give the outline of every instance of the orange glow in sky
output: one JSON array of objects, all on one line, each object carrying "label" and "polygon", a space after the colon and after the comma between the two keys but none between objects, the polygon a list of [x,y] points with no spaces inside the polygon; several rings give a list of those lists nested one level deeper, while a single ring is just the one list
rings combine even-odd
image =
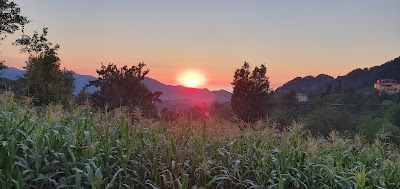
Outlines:
[{"label": "orange glow in sky", "polygon": [[23,34],[31,36],[35,30],[41,31],[42,26],[49,27],[48,41],[60,45],[59,56],[61,60],[61,67],[83,74],[97,77],[96,69],[100,69],[102,64],[114,63],[119,67],[136,65],[143,61],[150,72],[147,76],[168,85],[180,85],[199,88],[233,90],[231,83],[236,69],[241,67],[245,61],[249,63],[251,69],[265,63],[271,87],[275,89],[296,77],[314,76],[325,74],[335,77],[346,74],[352,70],[380,65],[399,56],[400,23],[398,24],[400,1],[392,0],[376,1],[372,0],[356,1],[325,1],[313,0],[305,2],[279,1],[259,1],[255,2],[239,1],[179,1],[126,1],[119,3],[108,1],[79,1],[79,6],[69,0],[54,1],[50,0],[34,1],[14,0],[20,6],[22,14],[32,21],[24,27],[24,33],[20,30],[0,42],[0,60],[4,60],[7,66],[23,69],[29,56],[27,53],[19,54],[20,48],[11,44]]},{"label": "orange glow in sky", "polygon": [[192,88],[201,86],[205,84],[206,80],[204,76],[199,72],[195,71],[184,71],[178,76],[177,80],[179,84],[188,87],[192,87]]}]

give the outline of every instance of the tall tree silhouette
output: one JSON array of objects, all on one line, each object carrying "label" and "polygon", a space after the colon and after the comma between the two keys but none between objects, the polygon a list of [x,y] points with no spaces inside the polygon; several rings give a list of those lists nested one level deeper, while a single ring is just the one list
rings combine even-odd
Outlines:
[{"label": "tall tree silhouette", "polygon": [[264,64],[259,67],[257,65],[251,73],[249,63],[245,62],[241,68],[236,70],[234,75],[234,79],[232,83],[233,87],[233,94],[231,98],[231,104],[232,108],[236,114],[239,118],[245,121],[253,121],[259,118],[265,117],[268,113],[271,108],[270,101],[271,93],[269,79],[266,75],[267,70]]},{"label": "tall tree silhouette", "polygon": [[26,92],[35,96],[39,99],[39,103],[46,103],[54,101],[61,101],[66,102],[67,99],[71,97],[75,87],[75,81],[72,72],[65,69],[60,69],[61,64],[57,52],[60,47],[58,44],[53,45],[46,37],[48,32],[48,28],[43,28],[43,33],[41,34],[37,31],[34,32],[33,36],[24,35],[19,39],[14,42],[14,45],[21,47],[21,52],[30,54],[25,66],[26,72],[23,79],[25,79],[27,84],[26,88]]},{"label": "tall tree silhouette", "polygon": [[137,66],[133,66],[129,68],[126,66],[119,68],[115,64],[102,65],[101,69],[96,72],[100,75],[97,80],[89,82],[89,86],[99,87],[100,90],[93,94],[93,98],[95,105],[102,107],[106,106],[111,109],[122,106],[128,106],[131,110],[136,107],[140,107],[143,113],[153,117],[156,113],[156,109],[155,102],[162,102],[159,98],[163,93],[159,91],[153,93],[141,82],[149,72],[149,70],[144,70],[145,64],[140,62]]}]

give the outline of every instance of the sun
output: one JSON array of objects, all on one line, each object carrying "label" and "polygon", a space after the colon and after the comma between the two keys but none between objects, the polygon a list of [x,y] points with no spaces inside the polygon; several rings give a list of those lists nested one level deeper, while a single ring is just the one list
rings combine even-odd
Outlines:
[{"label": "sun", "polygon": [[206,80],[205,78],[200,72],[196,71],[184,71],[178,76],[178,80],[177,78],[179,84],[184,86],[193,88],[198,87],[204,84]]},{"label": "sun", "polygon": [[186,86],[192,87],[196,87],[197,85],[197,81],[195,79],[191,78],[189,79],[188,79],[186,84],[188,85]]}]

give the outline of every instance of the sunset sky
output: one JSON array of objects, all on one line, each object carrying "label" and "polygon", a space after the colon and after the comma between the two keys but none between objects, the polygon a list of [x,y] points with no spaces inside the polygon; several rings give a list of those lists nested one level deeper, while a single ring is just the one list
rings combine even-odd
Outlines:
[{"label": "sunset sky", "polygon": [[[243,65],[244,60],[252,66],[266,64],[272,87],[276,88],[297,76],[317,75],[323,73],[336,77],[359,67],[363,68],[381,64],[400,56],[400,0],[346,0],[324,1],[320,0],[298,1],[288,1],[284,0],[274,1],[256,0],[252,1],[220,0],[188,1],[145,0],[141,1],[123,0],[113,1],[91,0],[18,0],[15,2],[22,8],[22,14],[28,17],[32,22],[26,26],[25,33],[31,35],[34,30],[40,30],[44,26],[49,27],[49,41],[60,44],[59,54],[62,61],[62,66],[80,73],[97,76],[95,70],[100,68],[101,64],[114,63],[118,65],[136,65],[144,60],[150,72],[148,76],[167,84],[179,85],[179,76],[188,69],[204,75],[205,80],[200,87],[231,90],[231,83],[235,69]],[[2,41],[0,59],[6,60],[6,65],[20,68],[24,67],[28,55],[19,53],[19,48],[9,44],[21,35],[20,31]]]}]

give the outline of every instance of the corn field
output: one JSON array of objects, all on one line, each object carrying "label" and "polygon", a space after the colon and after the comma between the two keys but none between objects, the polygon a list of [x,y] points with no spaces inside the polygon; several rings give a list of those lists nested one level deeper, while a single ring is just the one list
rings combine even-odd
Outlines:
[{"label": "corn field", "polygon": [[[275,129],[274,124],[271,120],[259,121],[251,125],[239,122],[215,118],[196,120],[183,116],[176,121],[165,122],[143,118],[139,109],[132,114],[122,108],[111,111],[99,111],[91,109],[89,105],[73,105],[68,110],[59,105],[49,105],[45,107],[34,107],[24,101],[16,100],[12,92],[3,92],[0,97],[0,188],[148,188],[152,189],[159,188],[185,189],[190,188],[275,188],[279,189],[288,188],[400,188],[400,157],[399,148],[385,141],[386,135],[377,136],[373,143],[369,143],[361,136],[347,138],[333,131],[327,139],[312,136],[303,128],[304,124],[300,121],[294,122],[290,128],[282,131]],[[238,129],[247,127],[252,129]]]}]

